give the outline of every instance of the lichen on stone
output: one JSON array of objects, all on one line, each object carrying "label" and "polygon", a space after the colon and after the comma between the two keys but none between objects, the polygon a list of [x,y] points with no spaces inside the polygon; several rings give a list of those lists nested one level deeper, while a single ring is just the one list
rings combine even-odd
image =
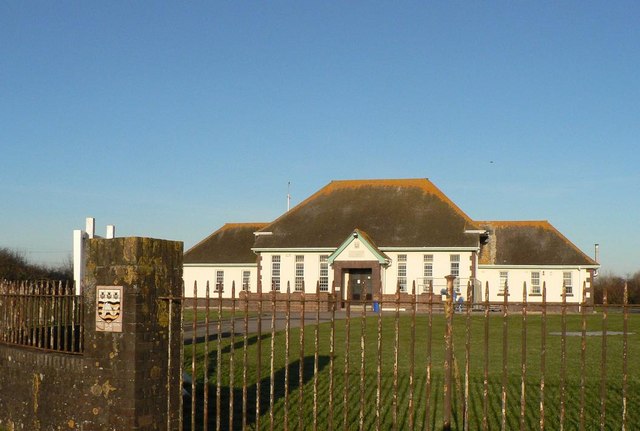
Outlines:
[{"label": "lichen on stone", "polygon": [[161,327],[166,328],[169,326],[170,316],[169,317],[168,303],[165,301],[157,301],[157,319],[158,323]]}]

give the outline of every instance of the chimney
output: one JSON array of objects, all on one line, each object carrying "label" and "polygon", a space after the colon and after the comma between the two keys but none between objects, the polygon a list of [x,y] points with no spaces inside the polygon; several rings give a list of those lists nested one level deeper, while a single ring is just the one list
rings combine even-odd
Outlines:
[{"label": "chimney", "polygon": [[597,242],[595,245],[595,255],[594,260],[597,262],[595,263],[600,263],[599,260],[599,245]]}]

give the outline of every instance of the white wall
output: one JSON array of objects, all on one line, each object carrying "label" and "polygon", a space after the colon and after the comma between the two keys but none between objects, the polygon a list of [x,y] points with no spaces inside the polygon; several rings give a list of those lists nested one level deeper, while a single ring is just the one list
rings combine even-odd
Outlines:
[{"label": "white wall", "polygon": [[542,302],[542,297],[531,293],[531,272],[540,272],[540,292],[544,283],[546,283],[547,294],[546,298],[547,302],[562,302],[563,272],[572,272],[573,295],[567,295],[567,302],[574,303],[582,301],[583,286],[588,276],[588,270],[575,267],[520,267],[480,266],[478,272],[478,278],[482,285],[482,300],[484,300],[484,290],[488,281],[489,285],[489,301],[503,301],[504,297],[499,294],[500,271],[508,271],[509,302],[521,302],[523,298],[523,285],[526,281],[527,291],[527,302]]},{"label": "white wall", "polygon": [[462,292],[466,292],[466,285],[469,279],[472,275],[472,252],[466,251],[402,251],[384,252],[391,258],[391,264],[382,274],[383,294],[394,294],[396,290],[398,273],[398,255],[404,254],[407,255],[407,292],[410,293],[412,289],[412,283],[416,281],[416,293],[420,293],[424,288],[424,255],[433,255],[433,292],[438,293],[441,289],[446,288],[446,276],[450,275],[451,271],[450,255],[459,255],[459,281]]},{"label": "white wall", "polygon": [[194,283],[197,282],[197,297],[206,297],[206,286],[209,281],[209,293],[210,297],[217,297],[218,293],[215,290],[217,271],[224,271],[224,285],[222,295],[223,298],[230,298],[232,291],[232,283],[235,282],[236,298],[242,287],[242,277],[243,271],[250,271],[250,291],[257,292],[257,266],[254,264],[245,266],[231,265],[185,265],[183,269],[184,291],[185,297],[194,297]]},{"label": "white wall", "polygon": [[[304,270],[305,292],[310,293],[315,293],[317,283],[320,278],[320,255],[330,256],[331,252],[295,252],[273,253],[261,253],[262,258],[261,262],[262,288],[263,292],[271,291],[272,267],[272,256],[276,255],[280,256],[280,292],[286,292],[287,288],[287,283],[289,283],[291,292],[295,292],[295,278],[296,256],[304,256]],[[333,269],[329,265],[328,272],[328,289],[331,290],[331,285],[333,281]]]},{"label": "white wall", "polygon": [[[434,292],[440,292],[441,288],[446,288],[446,277],[451,271],[450,255],[455,254],[460,255],[459,270],[460,285],[464,294],[466,290],[466,283],[472,275],[472,252],[468,251],[457,252],[445,251],[394,251],[385,253],[391,260],[391,265],[381,271],[383,294],[395,294],[397,279],[397,255],[402,254],[407,254],[407,291],[411,292],[412,284],[415,280],[418,294],[423,286],[424,262],[423,255],[428,254],[433,254],[433,268]],[[281,292],[286,292],[287,282],[291,283],[291,291],[295,291],[295,255],[304,255],[305,291],[309,293],[314,293],[320,276],[320,255],[330,255],[326,252],[313,252],[261,253],[262,259],[262,271],[263,291],[271,290],[272,258],[273,254],[280,255],[280,272]],[[352,244],[340,254],[337,260],[375,260],[374,256],[362,245],[357,249]],[[329,266],[329,290],[333,281],[333,269]],[[348,253],[361,251],[364,249],[364,253]]]},{"label": "white wall", "polygon": [[[478,291],[476,301],[483,301],[485,285],[489,281],[490,301],[494,302],[503,301],[503,296],[499,294],[500,271],[508,271],[510,293],[509,302],[521,302],[523,283],[527,282],[528,302],[541,302],[542,297],[531,294],[531,271],[540,272],[540,287],[546,282],[548,302],[561,302],[563,272],[568,271],[572,272],[573,295],[567,297],[567,302],[581,302],[583,285],[589,275],[587,270],[576,267],[506,267],[482,265],[477,268],[477,278],[482,288]],[[396,289],[398,254],[407,254],[407,292],[411,292],[412,284],[415,280],[417,294],[423,287],[424,254],[433,254],[433,290],[437,295],[446,285],[445,277],[451,273],[450,255],[460,254],[459,275],[461,295],[466,297],[466,283],[472,275],[472,252],[434,251],[395,251],[384,251],[391,260],[391,265],[381,270],[383,294],[394,294]],[[242,271],[247,270],[251,272],[250,291],[257,292],[257,268],[255,264],[246,266],[232,265],[185,265],[184,269],[185,297],[193,297],[194,282],[198,283],[198,297],[204,297],[207,280],[210,285],[210,296],[215,297],[216,271],[220,270],[224,271],[224,283],[223,298],[230,298],[232,282],[236,283],[236,297],[242,288]],[[291,292],[295,291],[295,255],[304,255],[304,269],[305,289],[306,293],[314,293],[320,276],[320,255],[330,256],[330,251],[312,252],[262,253],[262,268],[263,292],[270,291],[272,264],[271,256],[279,254],[281,260],[280,264],[281,292],[286,292],[287,282],[291,283]],[[328,288],[330,291],[333,280],[333,267],[328,267]],[[366,248],[362,260],[371,260],[370,254]],[[343,254],[347,260],[349,249]]]}]

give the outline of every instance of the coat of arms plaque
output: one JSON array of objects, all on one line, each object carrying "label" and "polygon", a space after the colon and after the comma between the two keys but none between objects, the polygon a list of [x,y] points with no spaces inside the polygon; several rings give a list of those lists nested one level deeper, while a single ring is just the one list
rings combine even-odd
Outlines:
[{"label": "coat of arms plaque", "polygon": [[123,286],[96,286],[96,331],[107,332],[122,332],[122,328],[123,318],[122,314],[123,308]]}]

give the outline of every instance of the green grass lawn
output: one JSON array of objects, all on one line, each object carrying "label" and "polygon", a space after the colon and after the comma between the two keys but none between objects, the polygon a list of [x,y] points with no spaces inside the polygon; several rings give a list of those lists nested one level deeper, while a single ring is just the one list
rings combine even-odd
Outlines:
[{"label": "green grass lawn", "polygon": [[[361,407],[363,412],[364,429],[375,429],[379,419],[381,429],[392,429],[396,418],[397,429],[410,429],[411,316],[403,313],[399,321],[399,343],[397,392],[394,388],[394,364],[395,324],[394,313],[384,313],[382,320],[380,390],[378,390],[378,317],[369,315],[364,322],[356,313],[350,321],[348,367],[345,374],[347,322],[337,319],[335,326],[335,354],[333,364],[330,358],[330,323],[321,324],[319,328],[317,391],[317,421],[319,429],[329,429],[330,372],[333,366],[333,429],[344,429],[345,415],[348,429],[358,429]],[[315,325],[306,326],[304,334],[302,405],[300,407],[300,331],[291,329],[289,357],[285,355],[285,332],[278,332],[273,339],[267,327],[259,338],[255,333],[248,338],[247,357],[247,422],[250,429],[256,429],[256,386],[260,381],[259,429],[270,429],[271,344],[274,344],[274,429],[283,429],[285,413],[292,429],[302,420],[304,429],[312,429],[314,421],[314,361]],[[577,430],[580,416],[581,376],[585,375],[586,429],[599,429],[601,402],[602,336],[591,336],[586,338],[586,364],[581,366],[581,336],[568,336],[566,340],[565,404],[564,427]],[[434,315],[431,337],[431,372],[429,414],[425,412],[427,379],[428,315],[417,315],[414,359],[414,429],[425,429],[425,419],[431,430],[442,427],[444,343],[444,315]],[[221,360],[218,366],[216,341],[209,342],[209,422],[215,425],[217,378],[219,370],[221,383],[220,414],[223,429],[227,429],[230,412],[234,417],[234,429],[242,425],[243,339],[224,338],[220,346]],[[548,315],[547,320],[545,390],[545,421],[548,429],[558,429],[561,421],[562,337],[550,333],[561,332],[561,315]],[[469,378],[469,429],[481,429],[484,409],[485,321],[483,315],[474,313],[471,318]],[[541,315],[528,315],[526,329],[526,412],[524,420],[527,429],[539,429],[540,413],[541,346]],[[507,429],[519,429],[521,396],[522,316],[514,315],[507,318]],[[620,429],[622,424],[623,336],[611,334],[606,340],[605,420],[607,429]],[[493,312],[489,319],[489,340],[488,429],[500,429],[503,370],[503,317]],[[639,429],[640,422],[640,315],[629,315],[627,402],[627,429]],[[461,430],[465,363],[466,315],[460,314],[454,318],[454,374],[452,428]],[[205,345],[197,344],[197,375],[196,416],[199,430],[203,414]],[[610,314],[607,321],[607,331],[622,331],[622,314]],[[587,331],[602,331],[602,314],[590,314]],[[581,315],[567,315],[567,331],[581,331]],[[185,370],[191,370],[192,346],[185,346]],[[288,364],[289,396],[285,406],[285,364]],[[364,380],[361,380],[363,357],[360,336],[365,333],[364,352]],[[187,404],[184,429],[189,429],[191,415]],[[380,418],[375,417],[378,391],[380,395]],[[394,408],[394,392],[397,394],[397,408]],[[259,366],[258,349],[262,352]],[[233,373],[230,364],[233,356]]]}]

